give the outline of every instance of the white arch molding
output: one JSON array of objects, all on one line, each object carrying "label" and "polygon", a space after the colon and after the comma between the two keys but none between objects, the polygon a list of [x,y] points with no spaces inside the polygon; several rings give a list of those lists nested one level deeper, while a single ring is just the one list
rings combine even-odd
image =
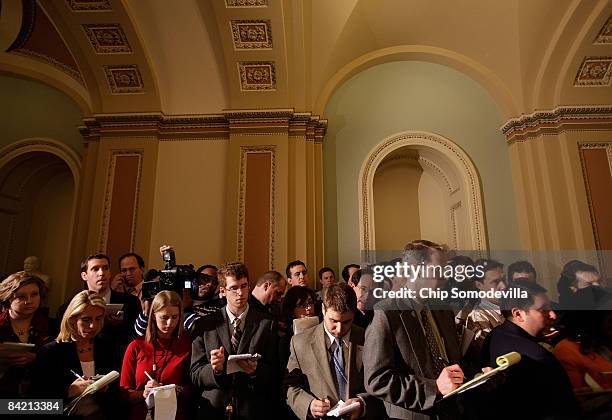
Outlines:
[{"label": "white arch molding", "polygon": [[[0,149],[0,171],[6,165],[14,159],[22,155],[34,152],[45,152],[58,157],[67,165],[72,175],[74,184],[73,197],[71,206],[70,223],[68,227],[68,241],[67,246],[69,258],[65,261],[64,272],[68,273],[75,223],[81,175],[81,158],[76,152],[64,143],[50,138],[29,138],[14,142]],[[65,296],[66,290],[66,282],[63,281],[57,285],[60,286],[59,292],[60,296]]]},{"label": "white arch molding", "polygon": [[[404,147],[419,150],[419,163],[437,179],[443,191],[447,193],[447,211],[451,237],[450,246],[456,249],[477,250],[484,251],[488,249],[481,184],[477,169],[467,154],[452,141],[442,136],[430,132],[408,131],[389,136],[371,150],[360,171],[359,181],[360,243],[362,250],[371,251],[376,250],[374,218],[373,183],[376,171],[384,158],[394,151]],[[467,232],[464,239],[458,238],[457,226],[463,226]],[[464,212],[459,212],[459,208],[465,208]]]}]

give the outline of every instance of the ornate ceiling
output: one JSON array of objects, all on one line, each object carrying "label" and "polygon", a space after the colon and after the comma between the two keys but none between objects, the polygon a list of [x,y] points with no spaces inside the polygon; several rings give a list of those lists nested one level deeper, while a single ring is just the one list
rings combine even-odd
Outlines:
[{"label": "ornate ceiling", "polygon": [[271,0],[183,0],[171,3],[165,0],[65,0],[43,1],[0,0],[0,71],[41,80],[67,93],[79,104],[85,116],[103,113],[162,112],[169,115],[217,114],[226,109],[254,109],[289,108],[324,115],[328,99],[339,85],[369,66],[396,60],[428,61],[450,66],[476,80],[491,94],[506,119],[557,106],[609,104],[612,97],[612,2],[608,0],[511,0],[500,2],[481,0]]}]

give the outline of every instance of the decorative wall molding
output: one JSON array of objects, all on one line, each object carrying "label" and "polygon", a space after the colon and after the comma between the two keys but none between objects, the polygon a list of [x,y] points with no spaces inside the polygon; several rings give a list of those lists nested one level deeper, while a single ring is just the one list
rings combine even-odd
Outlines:
[{"label": "decorative wall molding", "polygon": [[96,53],[97,54],[130,54],[133,52],[125,34],[119,24],[83,24],[82,26],[91,46]]},{"label": "decorative wall molding", "polygon": [[230,28],[232,35],[234,50],[272,50],[272,38],[271,23],[269,19],[261,19],[257,20],[230,20]]},{"label": "decorative wall molding", "polygon": [[502,133],[506,136],[508,143],[520,142],[543,135],[557,135],[565,131],[589,131],[612,130],[612,106],[584,106],[580,107],[568,106],[561,106],[552,110],[544,111],[537,111],[531,114],[511,119],[504,124],[501,128]]},{"label": "decorative wall molding", "polygon": [[575,87],[607,87],[611,85],[612,79],[612,57],[608,56],[603,57],[585,57],[577,73],[574,84]]},{"label": "decorative wall molding", "polygon": [[594,45],[599,45],[612,44],[612,14],[606,22],[602,27],[595,40],[594,41]]},{"label": "decorative wall molding", "polygon": [[259,8],[268,6],[268,0],[225,0],[226,8]]},{"label": "decorative wall molding", "polygon": [[72,11],[77,12],[104,12],[112,10],[110,0],[66,0],[68,6]]},{"label": "decorative wall molding", "polygon": [[120,94],[145,94],[142,77],[137,65],[131,64],[133,65],[103,65],[104,71],[111,93],[115,95]]},{"label": "decorative wall molding", "polygon": [[161,141],[178,139],[183,140],[187,139],[194,140],[229,139],[230,134],[235,135],[254,135],[287,133],[291,136],[301,136],[310,141],[322,142],[327,126],[327,120],[323,120],[309,113],[297,113],[290,109],[277,109],[275,110],[233,110],[220,114],[196,115],[174,115],[168,116],[162,113],[102,114],[83,119],[84,126],[78,127],[85,141],[97,141],[102,137],[156,137]]},{"label": "decorative wall molding", "polygon": [[138,207],[138,202],[140,190],[140,182],[142,174],[142,165],[144,154],[144,150],[138,149],[126,149],[122,150],[113,150],[110,157],[107,172],[107,176],[104,197],[102,216],[102,221],[100,229],[99,243],[98,250],[106,251],[109,229],[109,225],[111,212],[113,191],[115,176],[115,169],[117,158],[125,156],[138,156],[138,166],[136,182],[136,188],[134,202],[134,207],[132,217],[131,248],[129,249],[134,249],[136,234],[136,230]]},{"label": "decorative wall molding", "polygon": [[[459,201],[460,205],[465,207],[468,220],[463,221],[455,220],[454,224],[463,223],[469,231],[468,238],[469,244],[457,244],[467,249],[484,250],[488,248],[484,218],[484,210],[480,180],[476,168],[466,153],[451,141],[441,136],[432,133],[418,132],[405,132],[388,137],[371,151],[361,168],[359,180],[360,240],[361,249],[365,251],[371,251],[376,249],[375,240],[373,193],[373,182],[375,173],[384,158],[394,151],[403,147],[408,147],[429,152],[427,159],[432,165],[434,156],[454,168],[460,179],[454,180],[463,192],[464,201]],[[455,190],[449,181],[448,192]],[[453,206],[458,207],[456,201]]]},{"label": "decorative wall molding", "polygon": [[276,78],[275,65],[274,61],[242,61],[237,63],[240,83],[240,91],[276,91]]},{"label": "decorative wall molding", "polygon": [[83,86],[85,86],[84,78],[79,70],[62,62],[61,62],[54,58],[45,54],[23,48],[11,50],[11,53],[32,59],[49,65],[64,72],[74,79]]},{"label": "decorative wall molding", "polygon": [[244,261],[245,237],[244,239],[246,208],[246,193],[247,155],[250,153],[266,153],[271,155],[270,213],[269,259],[269,263],[273,266],[275,253],[276,211],[275,205],[276,189],[276,146],[272,145],[264,145],[260,146],[240,146],[240,167],[239,190],[238,215],[237,244],[236,254],[239,261]]}]

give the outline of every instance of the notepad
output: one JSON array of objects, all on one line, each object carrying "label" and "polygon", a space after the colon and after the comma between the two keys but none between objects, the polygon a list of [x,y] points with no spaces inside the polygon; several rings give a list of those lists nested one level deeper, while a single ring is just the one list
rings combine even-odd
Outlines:
[{"label": "notepad", "polygon": [[497,357],[496,362],[498,367],[488,372],[478,376],[467,382],[451,392],[443,396],[443,398],[447,398],[453,395],[467,391],[481,385],[497,374],[511,366],[519,363],[521,359],[521,355],[516,352],[511,352]]},{"label": "notepad", "polygon": [[27,352],[35,350],[35,345],[29,343],[9,342],[5,342],[0,344],[0,354],[4,353],[15,352]]},{"label": "notepad", "polygon": [[124,304],[118,304],[108,303],[110,304],[106,304],[105,309],[106,314],[109,315],[116,315],[121,311],[123,311]]},{"label": "notepad", "polygon": [[359,402],[355,401],[349,404],[345,403],[343,400],[339,400],[337,404],[326,414],[326,416],[333,417],[339,417],[345,414],[354,412],[354,411],[358,410],[360,406]]},{"label": "notepad", "polygon": [[226,373],[230,374],[238,372],[244,372],[237,362],[240,360],[254,360],[252,361],[258,360],[262,357],[257,353],[253,355],[251,354],[247,354],[231,355],[228,357]]}]

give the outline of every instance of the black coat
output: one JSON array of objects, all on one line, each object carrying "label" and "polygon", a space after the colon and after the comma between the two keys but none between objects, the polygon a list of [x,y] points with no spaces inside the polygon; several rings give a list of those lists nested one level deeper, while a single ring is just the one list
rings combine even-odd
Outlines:
[{"label": "black coat", "polygon": [[571,384],[563,368],[554,355],[543,347],[529,334],[516,324],[506,320],[504,323],[494,328],[485,341],[483,355],[489,358],[488,365],[494,367],[498,366],[495,361],[498,356],[514,351],[521,354],[521,361],[517,365],[509,367],[504,373],[505,379],[491,394],[487,402],[496,418],[523,418],[527,416],[533,419],[550,418],[554,419],[579,418],[579,410],[577,402],[574,397]]}]

